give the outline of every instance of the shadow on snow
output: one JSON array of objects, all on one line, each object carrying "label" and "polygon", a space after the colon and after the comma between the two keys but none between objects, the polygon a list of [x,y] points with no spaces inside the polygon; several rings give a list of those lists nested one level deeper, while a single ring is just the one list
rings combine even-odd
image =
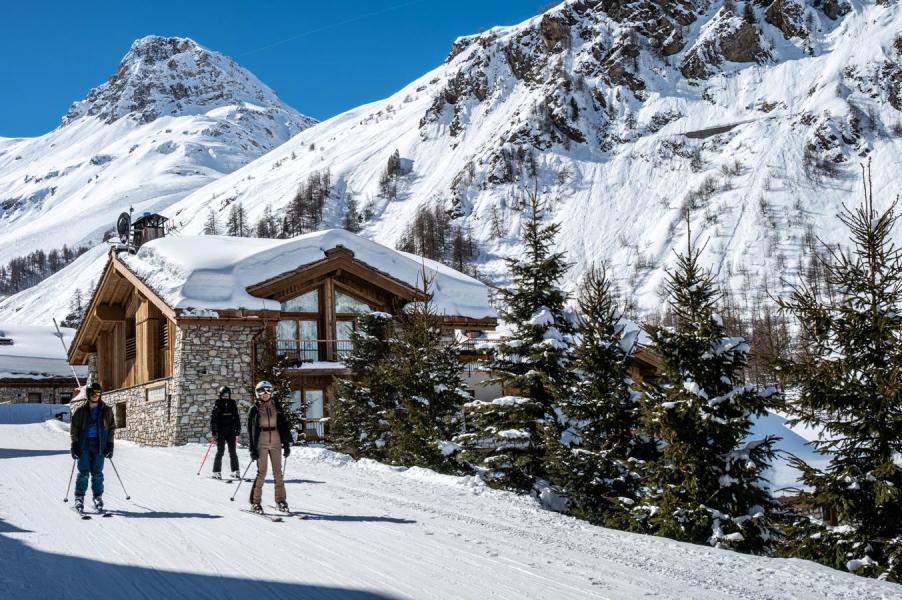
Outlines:
[{"label": "shadow on snow", "polygon": [[0,535],[0,550],[0,589],[4,589],[3,597],[13,600],[42,600],[46,598],[94,597],[99,596],[126,600],[153,598],[182,598],[218,600],[256,598],[323,600],[397,600],[397,598],[381,593],[330,586],[247,579],[169,571],[139,566],[113,564],[79,557],[51,553],[29,547],[25,542],[7,535],[30,533],[0,520]]}]

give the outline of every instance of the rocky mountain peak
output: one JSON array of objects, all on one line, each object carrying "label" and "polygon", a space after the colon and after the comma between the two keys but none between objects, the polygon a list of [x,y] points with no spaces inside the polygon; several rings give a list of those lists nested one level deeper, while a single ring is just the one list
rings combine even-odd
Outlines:
[{"label": "rocky mountain peak", "polygon": [[85,116],[96,117],[109,124],[125,117],[144,123],[152,122],[160,116],[204,113],[219,106],[249,103],[264,109],[273,108],[295,112],[280,101],[274,92],[230,58],[205,48],[190,38],[154,36],[148,36],[135,41],[107,82],[92,89],[84,100],[73,103],[62,121],[63,126]]}]

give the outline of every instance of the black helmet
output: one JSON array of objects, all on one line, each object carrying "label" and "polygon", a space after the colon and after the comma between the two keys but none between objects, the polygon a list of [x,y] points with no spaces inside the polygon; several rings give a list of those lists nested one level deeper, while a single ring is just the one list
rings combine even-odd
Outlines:
[{"label": "black helmet", "polygon": [[95,382],[87,386],[86,391],[86,395],[89,399],[92,394],[95,390],[99,396],[102,392],[102,387],[99,383]]},{"label": "black helmet", "polygon": [[218,391],[218,396],[220,399],[225,398],[231,398],[231,391],[229,387],[227,386],[221,386]]}]

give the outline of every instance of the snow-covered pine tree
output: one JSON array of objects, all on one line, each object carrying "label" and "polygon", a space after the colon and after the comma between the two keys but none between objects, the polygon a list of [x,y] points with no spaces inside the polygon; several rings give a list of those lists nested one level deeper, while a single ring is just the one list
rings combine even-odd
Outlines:
[{"label": "snow-covered pine tree", "polygon": [[393,385],[397,388],[398,403],[394,410],[387,413],[391,434],[387,450],[389,462],[401,465],[416,465],[448,473],[460,471],[460,466],[452,457],[459,447],[451,442],[452,436],[459,431],[462,404],[471,398],[463,385],[457,344],[443,344],[440,321],[432,303],[431,282],[424,271],[420,290],[427,299],[408,304],[404,313],[397,317],[394,336],[391,341],[390,361]]},{"label": "snow-covered pine tree", "polygon": [[834,528],[815,518],[800,517],[789,530],[782,552],[862,574],[902,583],[902,252],[893,244],[898,199],[882,212],[875,211],[869,175],[865,180],[865,202],[854,210],[845,207],[839,217],[850,233],[852,245],[848,250],[829,249],[830,260],[821,259],[827,282],[837,292],[827,295],[802,282],[794,287],[790,298],[781,302],[781,308],[793,314],[802,326],[801,352],[784,365],[791,381],[798,387],[798,398],[789,406],[795,421],[825,433],[812,444],[831,459],[824,471],[794,460],[809,491],[800,492],[801,503],[834,518]]},{"label": "snow-covered pine tree", "polygon": [[640,394],[632,389],[634,382],[628,377],[627,370],[636,348],[638,328],[626,332],[627,322],[618,306],[604,267],[592,267],[584,278],[577,298],[580,310],[573,367],[577,378],[570,394],[563,394],[559,403],[566,427],[562,435],[550,435],[546,442],[548,450],[547,467],[549,478],[559,495],[567,498],[570,512],[594,523],[623,529],[629,526],[629,511],[640,499],[641,476],[637,468],[644,460],[654,458],[656,451],[654,442],[638,432]]},{"label": "snow-covered pine tree", "polygon": [[465,406],[468,431],[456,439],[463,447],[461,458],[482,474],[490,485],[525,491],[530,490],[543,473],[545,426],[557,428],[558,399],[563,392],[569,393],[573,376],[570,370],[574,325],[564,309],[567,296],[558,284],[569,267],[562,253],[552,251],[560,225],[543,223],[544,204],[534,192],[528,194],[529,201],[522,236],[525,247],[523,254],[506,260],[512,279],[511,285],[500,290],[501,307],[499,311],[501,318],[512,327],[512,335],[496,345],[489,381],[500,383],[505,391],[515,394],[489,402],[471,402]]},{"label": "snow-covered pine tree", "polygon": [[754,416],[763,414],[779,399],[774,387],[761,391],[739,380],[750,347],[742,337],[728,337],[714,307],[720,295],[709,272],[699,265],[699,250],[690,246],[686,255],[679,254],[676,268],[668,273],[666,285],[675,326],[648,326],[654,349],[662,357],[665,367],[658,381],[645,385],[642,403],[642,426],[663,445],[659,459],[646,463],[648,494],[633,512],[640,527],[647,527],[650,532],[676,539],[754,553],[770,553],[775,542],[774,515],[777,505],[764,485],[763,473],[774,456],[773,445],[776,438],[748,439]]},{"label": "snow-covered pine tree", "polygon": [[374,312],[359,316],[357,329],[351,334],[352,350],[344,361],[351,372],[351,378],[339,380],[337,384],[337,393],[330,408],[330,439],[335,448],[356,458],[366,457],[380,460],[385,457],[388,437],[388,422],[385,415],[397,404],[392,383],[388,359],[390,351],[389,339],[393,323],[391,314]]}]

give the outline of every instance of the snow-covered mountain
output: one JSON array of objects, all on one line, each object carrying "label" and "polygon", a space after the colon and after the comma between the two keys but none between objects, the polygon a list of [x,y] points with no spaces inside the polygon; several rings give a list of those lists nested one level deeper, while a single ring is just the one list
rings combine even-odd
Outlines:
[{"label": "snow-covered mountain", "polygon": [[[589,264],[608,260],[622,286],[645,311],[658,308],[663,271],[687,242],[684,209],[691,208],[691,233],[713,270],[749,303],[755,289],[775,290],[809,261],[816,236],[835,242],[846,238],[834,216],[843,202],[857,202],[861,190],[859,162],[872,159],[877,207],[886,205],[902,187],[902,8],[899,3],[834,0],[775,0],[769,4],[695,0],[666,3],[650,1],[570,0],[524,22],[457,39],[444,63],[387,98],[352,110],[309,128],[258,160],[191,193],[165,210],[186,233],[200,233],[210,209],[222,215],[238,202],[253,221],[270,205],[279,215],[310,175],[330,170],[332,186],[321,227],[339,226],[351,196],[362,206],[364,235],[393,246],[423,207],[444,206],[480,240],[482,272],[502,282],[505,275],[501,258],[517,253],[523,191],[537,185],[549,202],[550,218],[562,223],[561,246],[575,266],[567,277],[571,289]],[[51,307],[37,308],[40,290],[33,290],[30,303],[15,297],[0,307],[2,318],[17,307],[35,306],[21,319],[44,318]],[[401,159],[387,172],[394,151]]]},{"label": "snow-covered mountain", "polygon": [[185,38],[151,36],[136,40],[108,81],[90,91],[84,100],[73,103],[57,129],[38,138],[0,139],[0,264],[34,250],[100,242],[105,231],[114,228],[117,215],[132,206],[136,212],[159,211],[198,188],[242,166],[316,122],[281,102],[274,92],[231,59]]},{"label": "snow-covered mountain", "polygon": [[[242,203],[253,219],[260,216],[266,204],[283,208],[309,173],[329,168],[335,188],[325,216],[327,226],[338,225],[351,193],[369,216],[363,232],[379,241],[394,245],[422,206],[440,204],[453,211],[481,240],[485,272],[503,278],[501,257],[516,253],[520,219],[518,196],[536,183],[550,201],[551,217],[562,224],[561,246],[575,264],[567,283],[572,286],[590,263],[610,260],[625,289],[634,292],[643,309],[656,309],[661,279],[674,250],[686,248],[685,208],[692,207],[692,237],[705,245],[705,259],[735,290],[766,285],[773,291],[806,260],[815,234],[832,241],[845,239],[834,216],[842,203],[860,199],[860,162],[872,158],[876,197],[885,205],[902,189],[902,7],[897,3],[777,0],[769,4],[690,0],[675,3],[572,0],[514,27],[498,27],[456,41],[445,63],[384,100],[354,109],[309,129],[247,167],[197,191],[168,210],[189,231],[200,231],[207,209],[219,210],[223,198]],[[380,193],[380,180],[395,149],[405,165],[396,176],[397,198]]]}]

